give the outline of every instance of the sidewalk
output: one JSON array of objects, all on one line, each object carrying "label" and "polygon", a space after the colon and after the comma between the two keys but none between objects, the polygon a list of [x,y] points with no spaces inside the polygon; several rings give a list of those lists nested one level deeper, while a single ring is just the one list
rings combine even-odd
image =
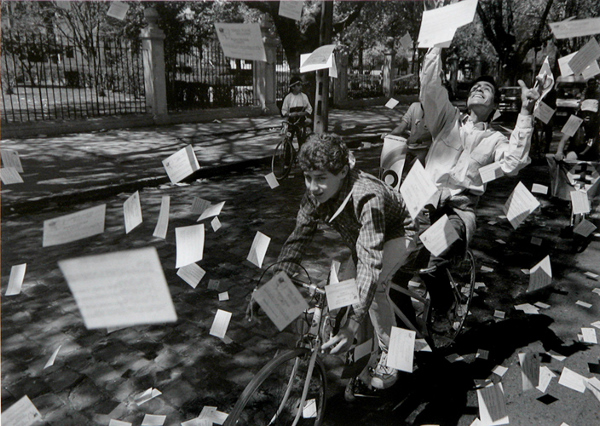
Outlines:
[{"label": "sidewalk", "polygon": [[[279,116],[235,118],[212,122],[114,130],[25,139],[7,139],[2,141],[2,148],[16,150],[19,154],[24,171],[22,175],[24,183],[2,187],[3,214],[21,213],[104,197],[122,192],[133,192],[144,187],[162,184],[169,182],[161,161],[188,144],[193,144],[201,169],[189,179],[195,179],[229,173],[233,171],[267,163],[278,140],[281,120]],[[345,137],[350,146],[359,146],[362,141],[377,141],[380,133],[389,131],[398,123],[407,106],[399,106],[393,110],[378,106],[349,110],[332,110],[329,116],[329,129]]]}]

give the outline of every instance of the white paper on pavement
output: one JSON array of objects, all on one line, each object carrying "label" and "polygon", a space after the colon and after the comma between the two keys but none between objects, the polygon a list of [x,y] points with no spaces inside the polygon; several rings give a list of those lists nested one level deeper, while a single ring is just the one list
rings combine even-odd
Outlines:
[{"label": "white paper on pavement", "polygon": [[59,261],[59,267],[64,275],[81,313],[86,327],[90,329],[147,324],[167,323],[176,321],[177,317],[156,249],[155,247],[138,249],[83,257]]},{"label": "white paper on pavement", "polygon": [[594,328],[582,327],[582,329],[581,327],[584,344],[585,343],[597,344],[598,342],[596,332]]},{"label": "white paper on pavement", "polygon": [[307,400],[304,405],[302,415],[303,418],[316,418],[317,416],[317,406],[316,401],[313,397],[313,399]]},{"label": "white paper on pavement", "polygon": [[551,264],[549,254],[540,261],[540,262],[530,269],[529,280],[529,284],[527,292],[531,292],[542,288],[547,286],[551,284],[552,280],[552,275]]},{"label": "white paper on pavement", "polygon": [[141,426],[163,426],[166,419],[166,415],[159,415],[145,414],[143,419],[142,422]]},{"label": "white paper on pavement", "polygon": [[220,425],[224,423],[228,415],[228,414],[217,410],[217,407],[211,406],[204,406],[198,418],[199,419],[204,419],[208,420],[213,423]]},{"label": "white paper on pavement", "polygon": [[216,313],[214,320],[209,333],[211,335],[220,338],[224,338],[231,319],[232,313],[227,311],[222,310],[218,309]]},{"label": "white paper on pavement", "polygon": [[560,39],[578,37],[592,35],[600,33],[600,17],[592,18],[576,20],[568,20],[552,23],[548,23],[553,33],[555,38]]},{"label": "white paper on pavement", "polygon": [[181,278],[193,288],[195,289],[204,276],[206,272],[200,266],[195,263],[191,263],[178,269],[177,275]]},{"label": "white paper on pavement", "polygon": [[588,237],[591,233],[597,229],[597,227],[591,222],[586,219],[583,219],[573,230],[574,233],[581,235],[584,237]]},{"label": "white paper on pavement", "polygon": [[191,145],[188,145],[181,149],[164,160],[162,162],[168,176],[172,183],[177,183],[187,177],[200,168],[197,158]]},{"label": "white paper on pavement", "polygon": [[267,175],[265,175],[265,178],[267,182],[271,189],[274,189],[278,187],[279,185],[278,181],[274,174],[275,173],[270,173]]},{"label": "white paper on pavement", "polygon": [[332,44],[328,44],[320,47],[314,50],[306,59],[301,65],[300,72],[304,73],[324,69],[328,69],[333,67],[335,60],[333,52],[336,46],[337,45]]},{"label": "white paper on pavement", "polygon": [[541,366],[540,368],[539,379],[539,384],[536,388],[541,391],[541,392],[546,393],[547,388],[551,382],[552,378],[557,377],[547,366]]},{"label": "white paper on pavement", "polygon": [[583,121],[584,120],[574,115],[571,115],[561,130],[562,133],[567,136],[572,137],[576,133]]},{"label": "white paper on pavement", "polygon": [[548,194],[548,186],[543,185],[535,183],[532,186],[531,192],[533,193],[537,193],[545,195]]},{"label": "white paper on pavement", "polygon": [[481,389],[477,389],[477,394],[481,424],[487,426],[509,424],[509,419],[507,411],[505,399],[501,383],[497,383]]},{"label": "white paper on pavement", "polygon": [[20,294],[26,271],[27,264],[25,262],[24,264],[12,265],[11,269],[8,286],[4,296],[11,296]]},{"label": "white paper on pavement", "polygon": [[503,208],[504,213],[515,230],[527,217],[532,212],[540,205],[539,201],[531,193],[522,182],[519,182],[509,197]]},{"label": "white paper on pavement", "polygon": [[217,35],[225,56],[231,58],[251,60],[266,62],[266,54],[262,38],[260,27],[258,23],[215,23]]},{"label": "white paper on pavement", "polygon": [[420,162],[417,159],[400,187],[400,192],[406,204],[413,221],[424,207],[436,194],[438,190],[435,184]]},{"label": "white paper on pavement", "polygon": [[17,183],[22,183],[24,182],[22,178],[19,174],[16,168],[12,167],[4,167],[0,169],[0,179],[4,185],[16,184]]},{"label": "white paper on pavement", "polygon": [[19,173],[23,173],[23,170],[19,155],[17,151],[10,149],[1,149],[1,155],[2,167],[13,168]]},{"label": "white paper on pavement", "polygon": [[569,66],[575,75],[582,73],[592,62],[597,60],[600,56],[600,46],[597,42],[593,36],[577,53],[568,63]]},{"label": "white paper on pavement", "polygon": [[478,170],[482,180],[482,183],[486,183],[494,180],[503,176],[504,176],[504,173],[501,167],[502,167],[500,163],[494,162],[483,167]]},{"label": "white paper on pavement", "polygon": [[269,245],[271,240],[269,237],[258,231],[257,231],[247,258],[247,260],[262,269],[262,263],[266,254]]},{"label": "white paper on pavement", "polygon": [[414,350],[416,333],[415,331],[392,326],[389,345],[389,349],[387,361],[387,366],[402,371],[412,373],[413,371]]},{"label": "white paper on pavement", "polygon": [[204,224],[202,224],[176,228],[176,269],[196,262],[202,260],[203,254],[205,235],[205,231]]},{"label": "white paper on pavement", "polygon": [[220,202],[220,203],[212,205],[205,209],[200,216],[197,221],[201,221],[205,219],[210,217],[217,216],[220,214],[225,202]]},{"label": "white paper on pavement", "polygon": [[304,1],[282,0],[279,5],[279,15],[285,17],[298,21],[301,19],[302,12],[304,3]]},{"label": "white paper on pavement", "polygon": [[386,108],[392,109],[396,107],[399,103],[399,101],[393,98],[390,98],[385,105]]},{"label": "white paper on pavement", "polygon": [[10,407],[2,412],[1,419],[3,426],[29,426],[37,422],[42,420],[42,416],[26,394]]},{"label": "white paper on pavement", "polygon": [[596,377],[592,377],[586,381],[586,387],[593,393],[596,398],[600,401],[600,380]]},{"label": "white paper on pavement", "polygon": [[126,234],[142,223],[142,215],[141,204],[140,200],[139,191],[137,191],[132,195],[124,202],[123,207]]},{"label": "white paper on pavement", "polygon": [[425,231],[419,237],[425,246],[434,256],[438,256],[444,252],[450,245],[456,241],[459,237],[455,229],[450,222],[448,216],[445,214]]},{"label": "white paper on pavement", "polygon": [[332,283],[324,287],[326,294],[329,309],[333,310],[359,303],[359,293],[355,278],[337,283]]},{"label": "white paper on pavement", "polygon": [[209,419],[197,417],[197,418],[186,421],[181,423],[181,426],[213,426],[213,422]]},{"label": "white paper on pavement", "polygon": [[572,207],[572,215],[579,214],[585,214],[590,212],[590,205],[588,197],[587,192],[578,190],[574,190],[569,193],[571,199]]},{"label": "white paper on pavement", "polygon": [[43,369],[49,368],[49,367],[53,366],[60,350],[62,346],[63,345],[59,345],[55,351],[54,351],[49,359],[45,365]]},{"label": "white paper on pavement", "polygon": [[443,7],[423,12],[423,14],[418,39],[418,48],[443,47],[448,47],[450,44],[457,29],[472,22],[475,15],[477,4],[477,0],[466,0]]},{"label": "white paper on pavement", "polygon": [[531,390],[535,388],[539,385],[540,371],[540,361],[539,356],[535,353],[519,353],[518,356],[522,374],[522,385],[523,391]]},{"label": "white paper on pavement", "polygon": [[155,388],[150,387],[152,388],[149,388],[145,391],[140,394],[139,394],[134,397],[134,401],[137,405],[141,405],[150,400],[162,394],[162,392]]},{"label": "white paper on pavement", "polygon": [[124,421],[113,419],[111,419],[108,425],[109,426],[132,426],[132,423]]},{"label": "white paper on pavement", "polygon": [[274,324],[280,332],[286,327],[302,313],[308,308],[308,304],[299,291],[284,272],[280,272],[269,281],[252,294],[254,298]]},{"label": "white paper on pavement", "polygon": [[534,110],[534,117],[540,119],[543,123],[547,124],[555,113],[555,109],[553,109],[541,100]]},{"label": "white paper on pavement", "polygon": [[153,236],[158,238],[165,239],[167,233],[169,221],[170,203],[170,196],[164,195],[161,200],[161,205],[159,215],[156,226],[153,233]]},{"label": "white paper on pavement", "polygon": [[587,380],[585,377],[571,370],[566,367],[564,367],[560,377],[558,383],[564,386],[579,392],[584,393],[586,388],[585,384]]},{"label": "white paper on pavement", "polygon": [[83,239],[95,235],[100,234],[104,232],[106,205],[104,204],[98,206],[89,208],[78,212],[62,216],[44,221],[43,230],[43,247],[58,245]]},{"label": "white paper on pavement", "polygon": [[126,3],[117,1],[112,1],[107,13],[107,16],[113,17],[120,20],[124,20],[130,6]]},{"label": "white paper on pavement", "polygon": [[218,300],[221,301],[225,301],[229,300],[229,295],[227,291],[223,292],[218,294]]}]

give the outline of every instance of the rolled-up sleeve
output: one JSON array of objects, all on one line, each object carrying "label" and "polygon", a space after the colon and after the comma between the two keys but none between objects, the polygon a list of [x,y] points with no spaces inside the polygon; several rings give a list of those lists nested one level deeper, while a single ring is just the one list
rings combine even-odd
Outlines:
[{"label": "rolled-up sleeve", "polygon": [[531,144],[531,140],[533,129],[533,116],[519,115],[517,119],[516,125],[509,139],[503,138],[504,140],[496,150],[495,157],[495,161],[500,163],[504,174],[511,176],[516,175],[519,171],[530,163],[529,153]]}]

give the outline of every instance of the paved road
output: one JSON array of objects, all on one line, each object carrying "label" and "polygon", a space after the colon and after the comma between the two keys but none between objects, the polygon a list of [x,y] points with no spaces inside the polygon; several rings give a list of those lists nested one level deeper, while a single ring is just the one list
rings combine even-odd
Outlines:
[{"label": "paved road", "polygon": [[[198,181],[180,187],[169,184],[147,187],[140,191],[144,223],[125,235],[121,206],[131,191],[84,202],[53,206],[3,218],[2,287],[5,292],[11,265],[28,263],[22,294],[2,299],[2,403],[5,409],[27,394],[43,415],[46,425],[107,425],[111,417],[139,425],[145,413],[167,415],[165,425],[177,425],[198,415],[206,404],[227,412],[253,374],[279,350],[293,344],[294,336],[288,332],[279,333],[267,320],[259,326],[244,321],[246,299],[260,270],[245,260],[257,230],[272,238],[264,264],[274,261],[291,228],[304,185],[298,173],[271,191],[263,177],[270,170],[260,167]],[[473,379],[490,379],[503,382],[511,425],[599,425],[598,402],[589,391],[581,393],[563,387],[554,378],[546,392],[559,400],[547,405],[537,400],[540,391],[522,391],[518,352],[564,354],[565,360],[542,357],[543,365],[560,374],[564,366],[587,377],[599,377],[590,371],[587,363],[599,363],[599,346],[578,344],[576,335],[599,317],[599,296],[590,291],[600,283],[583,275],[587,271],[600,273],[598,262],[599,239],[593,238],[583,253],[573,254],[569,239],[560,237],[560,229],[567,225],[567,207],[539,195],[542,205],[515,231],[501,215],[504,202],[519,180],[511,177],[491,183],[480,205],[478,229],[473,245],[478,261],[494,271],[479,273],[478,280],[486,284],[475,297],[468,332],[450,353],[417,354],[417,371],[402,376],[400,382],[380,400],[349,405],[341,398],[340,359],[326,357],[331,387],[326,425],[377,425],[416,424],[470,425],[479,412]],[[58,260],[148,246],[157,248],[179,319],[175,324],[131,327],[109,333],[104,330],[86,330],[73,298],[57,266]],[[208,229],[202,266],[208,272],[195,290],[175,275],[175,228],[195,224],[197,216],[190,212],[194,197],[227,202],[220,216],[223,227],[216,232]],[[103,203],[108,204],[105,233],[77,242],[49,248],[41,248],[43,220]],[[323,275],[333,259],[341,260],[349,255],[334,233],[324,229],[307,255],[307,266],[316,279]],[[549,289],[527,295],[528,277],[520,270],[531,268],[547,254],[551,255],[554,283]],[[152,237],[162,195],[171,195],[170,225],[166,241]],[[217,308],[233,312],[227,343],[208,335]],[[375,172],[380,146],[355,151],[360,169]],[[529,188],[533,182],[548,184],[544,165],[532,165],[519,176]],[[514,309],[514,304],[538,301],[552,305],[540,315],[530,316]],[[153,386],[163,394],[138,407],[132,397]],[[54,367],[42,369],[51,354],[62,345]],[[472,359],[479,348],[490,351],[488,360]],[[491,371],[499,364],[509,369],[502,379]],[[219,291],[228,291],[231,299],[220,303],[217,297]],[[455,352],[465,359],[452,363],[444,357]],[[209,280],[219,280],[219,290],[208,290]],[[589,310],[575,304],[578,299],[593,304]],[[506,312],[505,321],[494,317],[495,310]],[[542,239],[542,245],[531,244],[532,235]]]}]

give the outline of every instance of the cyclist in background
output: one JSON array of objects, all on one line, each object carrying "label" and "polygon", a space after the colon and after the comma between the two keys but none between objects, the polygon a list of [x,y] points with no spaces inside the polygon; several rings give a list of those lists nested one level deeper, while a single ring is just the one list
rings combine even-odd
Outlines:
[{"label": "cyclist in background", "polygon": [[353,343],[355,335],[368,312],[377,336],[381,353],[379,364],[371,373],[371,386],[377,389],[389,388],[397,381],[398,371],[386,366],[391,327],[395,325],[395,318],[388,292],[389,280],[414,248],[413,240],[414,230],[410,231],[411,220],[399,193],[373,176],[354,169],[354,160],[341,138],[333,134],[312,134],[301,148],[298,160],[305,177],[306,191],[302,199],[297,218],[295,229],[284,244],[278,260],[281,264],[276,269],[292,275],[316,232],[319,224],[327,224],[339,233],[344,243],[350,248],[356,268],[356,281],[359,293],[359,302],[353,306],[346,324],[342,326],[336,335],[323,345],[321,349],[331,349],[332,354],[347,352]]},{"label": "cyclist in background", "polygon": [[298,126],[290,126],[291,135],[292,141],[295,135],[298,141],[299,147],[304,143],[307,133],[306,127],[310,122],[310,116],[313,110],[307,95],[302,92],[303,82],[299,76],[295,76],[291,78],[289,86],[290,92],[284,99],[281,110],[282,115],[292,124]]}]

